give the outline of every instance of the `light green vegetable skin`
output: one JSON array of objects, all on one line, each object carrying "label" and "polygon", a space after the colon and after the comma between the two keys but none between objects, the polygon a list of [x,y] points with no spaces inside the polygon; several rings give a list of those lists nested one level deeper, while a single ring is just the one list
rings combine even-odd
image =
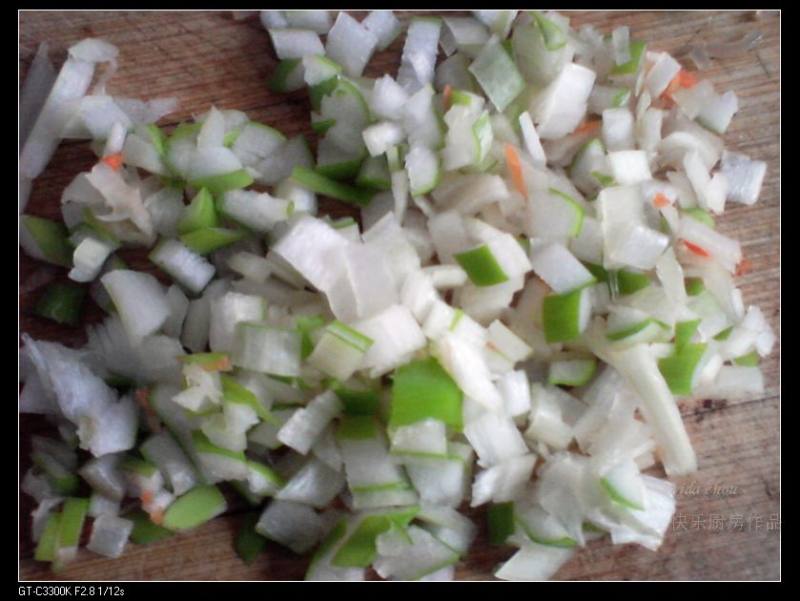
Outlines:
[{"label": "light green vegetable skin", "polygon": [[369,204],[372,196],[371,192],[361,188],[357,188],[337,181],[308,168],[298,166],[293,169],[292,178],[299,184],[306,187],[316,193],[328,196],[341,201],[361,206],[365,206]]},{"label": "light green vegetable skin", "polygon": [[35,311],[40,316],[65,325],[76,325],[80,322],[81,311],[85,294],[85,289],[79,286],[68,284],[51,284],[47,288],[37,304]]},{"label": "light green vegetable skin", "polygon": [[69,243],[67,228],[61,223],[30,215],[22,215],[21,224],[28,232],[35,241],[38,248],[46,261],[59,266],[71,267],[73,250]]},{"label": "light green vegetable skin", "polygon": [[218,222],[214,199],[209,190],[203,187],[196,195],[185,209],[184,214],[178,224],[178,233],[182,235],[201,229],[217,227]]},{"label": "light green vegetable skin", "polygon": [[466,272],[471,281],[477,286],[490,286],[502,283],[508,280],[508,277],[499,264],[488,246],[484,244],[474,249],[457,254],[454,257],[459,264]]},{"label": "light green vegetable skin", "polygon": [[429,418],[439,420],[459,432],[462,428],[462,407],[463,393],[434,357],[412,362],[396,369],[392,385],[392,394],[391,413],[389,424],[391,428],[412,424]]},{"label": "light green vegetable skin", "polygon": [[255,526],[258,521],[259,516],[259,512],[253,512],[246,515],[242,522],[234,543],[235,550],[241,559],[248,564],[252,563],[266,548],[267,540],[255,531]]},{"label": "light green vegetable skin", "polygon": [[489,540],[492,545],[503,545],[506,541],[513,533],[515,528],[514,515],[514,506],[513,502],[492,504],[487,511],[487,521],[489,533]]},{"label": "light green vegetable skin", "polygon": [[217,487],[212,485],[202,485],[194,488],[173,502],[167,509],[164,515],[163,526],[169,530],[178,531],[185,531],[196,527],[210,520],[223,512],[228,508],[224,497]]},{"label": "light green vegetable skin", "polygon": [[377,537],[393,527],[405,529],[419,510],[418,506],[405,509],[364,517],[353,533],[344,543],[334,556],[332,561],[333,565],[341,567],[366,567],[373,562],[377,554],[375,542]]},{"label": "light green vegetable skin", "polygon": [[543,300],[542,316],[546,341],[550,343],[572,341],[581,335],[580,323],[581,301],[586,289],[579,289],[572,292],[560,295],[549,295]]}]

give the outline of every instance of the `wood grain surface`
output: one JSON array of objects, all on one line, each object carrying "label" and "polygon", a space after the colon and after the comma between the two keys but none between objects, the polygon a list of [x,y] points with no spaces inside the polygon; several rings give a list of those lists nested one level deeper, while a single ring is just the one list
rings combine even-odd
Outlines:
[{"label": "wood grain surface", "polygon": [[[762,362],[767,388],[762,398],[725,402],[680,402],[681,411],[698,456],[699,472],[679,481],[677,512],[662,548],[655,553],[633,545],[615,546],[601,540],[580,551],[557,573],[556,579],[651,580],[697,579],[768,580],[780,578],[779,343],[771,356]],[[101,37],[120,47],[120,69],[109,85],[110,94],[133,97],[178,96],[180,108],[162,122],[168,126],[206,110],[210,106],[244,110],[254,119],[273,125],[288,135],[303,133],[314,139],[309,122],[309,105],[305,91],[282,95],[269,92],[265,83],[277,62],[266,34],[257,18],[235,22],[228,12],[49,12],[23,11],[20,16],[20,73],[23,77],[38,44],[46,39],[60,62],[68,46],[87,36]],[[778,335],[780,315],[780,214],[779,185],[780,17],[778,13],[698,12],[567,12],[576,27],[590,23],[605,33],[620,25],[630,25],[632,36],[648,41],[649,49],[666,50],[681,60],[692,41],[727,42],[756,29],[765,35],[756,49],[732,58],[717,59],[700,76],[711,79],[718,90],[735,90],[741,107],[725,137],[727,146],[769,164],[759,203],[751,207],[732,205],[718,221],[718,230],[739,240],[753,270],[737,279],[747,304],[759,304]],[[108,560],[81,549],[77,562],[55,576],[46,565],[33,561],[29,530],[31,498],[20,494],[19,577],[24,580],[257,580],[302,579],[307,562],[274,544],[250,566],[239,561],[232,548],[233,537],[245,507],[235,501],[226,515],[192,532],[145,547],[129,544],[122,559]],[[35,181],[27,213],[60,220],[60,193],[76,174],[89,169],[95,160],[86,143],[62,143],[45,173]],[[77,346],[86,342],[83,328],[60,327],[30,314],[42,289],[26,290],[46,267],[20,254],[20,330],[33,336]],[[457,566],[457,579],[491,580],[494,567],[511,555],[512,549],[488,546],[482,511],[472,513],[481,531],[468,557]],[[20,477],[28,467],[29,435],[49,430],[46,422],[33,416],[20,416]],[[372,59],[365,74],[396,73],[404,37]],[[142,252],[128,251],[122,255],[136,268],[154,271]],[[322,201],[322,210],[337,214],[348,213],[339,203]],[[99,308],[87,305],[85,317],[90,323],[102,317]]]}]

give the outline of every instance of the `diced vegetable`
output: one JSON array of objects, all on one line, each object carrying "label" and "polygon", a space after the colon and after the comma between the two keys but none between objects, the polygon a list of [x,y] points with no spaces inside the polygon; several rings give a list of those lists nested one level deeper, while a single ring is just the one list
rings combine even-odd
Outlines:
[{"label": "diced vegetable", "polygon": [[[28,311],[61,324],[78,325],[85,289],[56,280],[58,265],[76,282],[85,282],[106,319],[88,327],[86,346],[77,349],[21,335],[19,412],[45,415],[61,438],[34,436],[21,490],[36,501],[30,529],[37,559],[59,571],[77,556],[87,514],[93,519],[87,549],[105,557],[120,558],[127,543],[146,544],[195,528],[227,511],[226,482],[249,507],[232,544],[245,563],[253,562],[272,540],[298,554],[313,552],[305,580],[365,580],[370,568],[385,580],[452,580],[479,531],[458,509],[488,504],[489,543],[519,549],[494,575],[503,580],[547,580],[587,542],[608,535],[612,544],[636,543],[655,552],[662,544],[676,508],[674,484],[642,473],[654,467],[672,476],[693,473],[699,465],[677,399],[744,399],[763,394],[768,383],[759,365],[779,342],[769,315],[747,303],[735,280],[755,265],[719,219],[728,200],[752,206],[765,183],[766,163],[725,149],[723,138],[740,106],[736,95],[687,70],[667,52],[652,52],[621,22],[607,36],[554,11],[479,10],[469,16],[413,17],[404,24],[389,10],[354,18],[344,11],[269,10],[258,13],[278,59],[265,85],[277,94],[308,89],[311,129],[319,136],[315,154],[302,134],[291,138],[239,110],[211,107],[166,132],[153,123],[177,107],[175,99],[134,100],[106,94],[120,52],[105,40],[88,38],[73,46],[57,77],[41,44],[20,94],[20,212],[62,138],[88,139],[96,160],[62,191],[59,222],[21,214],[19,244],[28,257],[53,265],[23,270],[22,299],[36,292]],[[392,45],[407,24],[397,78],[368,67],[373,54]],[[150,261],[175,283],[146,273],[128,247],[146,248]],[[334,211],[320,195],[355,206]],[[97,62],[108,63],[88,95]],[[256,13],[233,10],[236,22]]]},{"label": "diced vegetable", "polygon": [[84,288],[68,284],[51,284],[40,298],[36,306],[36,313],[40,316],[62,324],[71,325],[77,325],[79,321],[85,292]]},{"label": "diced vegetable", "polygon": [[456,430],[462,430],[462,410],[461,405],[463,394],[454,381],[433,357],[426,360],[409,363],[396,370],[392,386],[392,397],[390,426],[394,427],[412,424],[428,418],[438,419]]},{"label": "diced vegetable", "polygon": [[182,531],[194,528],[212,519],[227,509],[227,503],[218,488],[214,486],[197,486],[177,499],[170,505],[164,515],[163,524],[165,528],[175,531]]}]

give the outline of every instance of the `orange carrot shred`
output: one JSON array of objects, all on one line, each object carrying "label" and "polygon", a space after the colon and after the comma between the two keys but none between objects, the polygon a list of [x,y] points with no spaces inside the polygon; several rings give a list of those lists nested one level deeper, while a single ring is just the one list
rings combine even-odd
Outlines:
[{"label": "orange carrot shred", "polygon": [[740,276],[745,274],[749,272],[752,268],[752,262],[744,257],[737,265],[736,268],[735,275]]},{"label": "orange carrot shred", "polygon": [[229,356],[226,355],[214,361],[212,361],[202,364],[203,369],[210,372],[219,371],[230,371],[232,368],[232,364]]},{"label": "orange carrot shred", "polygon": [[103,158],[102,161],[104,163],[113,169],[113,170],[118,171],[122,166],[123,162],[123,158],[121,153],[116,153]]},{"label": "orange carrot shred", "polygon": [[146,387],[136,389],[134,395],[137,402],[143,410],[146,421],[149,428],[152,432],[160,432],[161,428],[161,424],[160,420],[150,404],[149,399],[150,389]]},{"label": "orange carrot shred", "polygon": [[588,133],[593,131],[597,129],[600,125],[601,121],[598,119],[586,119],[580,124],[576,128],[573,132],[575,134],[579,134]]},{"label": "orange carrot shred", "polygon": [[698,256],[703,257],[711,257],[710,253],[702,247],[692,243],[686,240],[683,240],[684,245],[689,251]]},{"label": "orange carrot shred", "polygon": [[681,69],[677,76],[681,88],[691,88],[695,86],[698,82],[696,75],[694,73]]},{"label": "orange carrot shred", "polygon": [[672,96],[678,89],[688,89],[694,87],[698,82],[696,75],[694,73],[681,69],[675,77],[670,82],[665,91],[661,94],[661,98],[667,101],[670,105],[674,105],[674,100]]},{"label": "orange carrot shred", "polygon": [[653,199],[653,205],[657,208],[663,208],[671,204],[668,198],[662,193],[657,193]]},{"label": "orange carrot shred", "polygon": [[142,504],[146,505],[152,502],[154,498],[154,495],[152,491],[146,490],[141,492],[140,498],[142,502]]},{"label": "orange carrot shred", "polygon": [[505,155],[507,164],[511,172],[513,182],[515,187],[523,196],[527,198],[528,192],[522,171],[520,160],[516,150],[512,144],[507,143],[505,146]]},{"label": "orange carrot shred", "polygon": [[446,84],[443,90],[443,103],[445,111],[449,110],[451,106],[452,100],[452,88],[450,84]]}]

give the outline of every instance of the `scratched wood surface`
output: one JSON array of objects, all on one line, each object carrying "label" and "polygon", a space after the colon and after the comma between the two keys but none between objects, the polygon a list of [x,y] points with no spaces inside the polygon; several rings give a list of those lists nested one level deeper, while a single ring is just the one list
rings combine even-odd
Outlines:
[{"label": "scratched wood surface", "polygon": [[[580,551],[557,573],[556,579],[699,579],[766,580],[780,577],[779,366],[780,344],[762,364],[767,388],[762,398],[725,402],[680,402],[681,411],[701,466],[696,474],[679,480],[677,512],[662,548],[657,553],[632,545],[614,546],[601,540]],[[281,95],[270,92],[264,85],[276,63],[267,35],[256,18],[236,23],[228,13],[21,12],[20,20],[20,71],[23,76],[39,42],[47,39],[59,60],[68,46],[86,36],[102,37],[120,47],[120,68],[109,87],[111,94],[134,97],[178,96],[180,109],[162,121],[169,126],[207,109],[209,105],[245,110],[252,118],[275,126],[288,135],[310,133],[308,100],[304,91]],[[780,70],[779,15],[770,14],[699,12],[568,12],[574,25],[592,24],[607,33],[619,25],[629,25],[633,36],[647,40],[651,49],[666,50],[681,58],[693,41],[726,42],[756,29],[765,35],[756,50],[735,57],[717,60],[700,75],[711,79],[718,90],[734,89],[741,107],[725,137],[727,146],[769,163],[760,201],[753,207],[733,205],[718,221],[720,231],[739,239],[753,270],[737,279],[747,303],[759,304],[778,333],[780,315],[779,86]],[[302,578],[307,562],[274,544],[251,565],[245,565],[234,554],[231,542],[245,507],[235,502],[224,516],[194,531],[145,547],[130,544],[122,558],[110,561],[81,549],[78,561],[56,576],[45,565],[33,561],[29,529],[30,498],[20,494],[19,578],[26,580],[57,578],[77,580],[269,580]],[[60,193],[76,174],[91,167],[94,158],[85,143],[65,143],[59,148],[46,172],[35,182],[27,213],[58,219]],[[20,329],[34,336],[77,346],[86,341],[82,328],[59,327],[29,314],[41,290],[26,290],[41,274],[43,266],[21,254],[20,261]],[[473,513],[481,531],[468,557],[457,567],[457,579],[490,580],[493,569],[513,552],[488,546],[482,512]],[[28,468],[29,435],[49,429],[41,419],[23,415],[20,420],[20,475]],[[365,74],[396,73],[403,37],[372,59]],[[140,251],[123,255],[135,268],[153,270]],[[84,318],[91,322],[101,318],[99,308],[88,306]],[[341,204],[322,202],[323,211],[342,214]]]}]

